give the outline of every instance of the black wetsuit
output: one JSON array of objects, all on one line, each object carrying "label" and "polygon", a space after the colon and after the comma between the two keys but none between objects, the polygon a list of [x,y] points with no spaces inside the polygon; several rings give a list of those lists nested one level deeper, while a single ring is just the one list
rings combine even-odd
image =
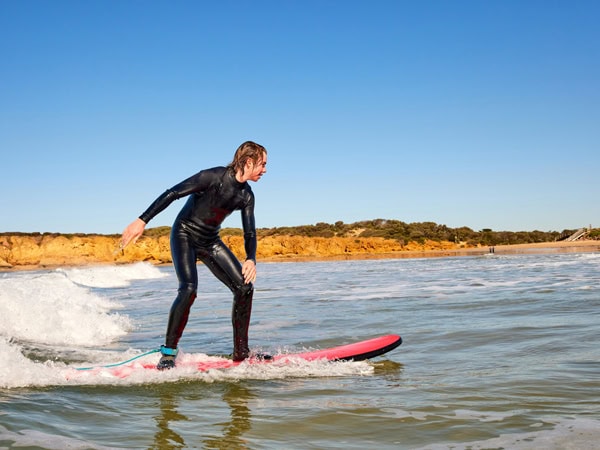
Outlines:
[{"label": "black wetsuit", "polygon": [[241,264],[220,238],[219,233],[220,227],[225,218],[236,210],[241,210],[246,255],[246,259],[255,261],[257,244],[254,216],[254,196],[247,182],[241,183],[236,180],[234,171],[225,167],[217,167],[201,171],[166,191],[139,217],[146,223],[166,208],[175,200],[189,195],[188,200],[175,220],[171,233],[171,250],[174,267],[179,281],[178,294],[170,310],[165,346],[169,348],[176,348],[187,323],[190,309],[196,297],[198,281],[196,261],[201,260],[221,282],[225,284],[234,294],[232,317],[234,336],[234,359],[239,360],[248,357],[248,329],[252,305],[253,287],[251,283],[245,284],[241,269]]}]

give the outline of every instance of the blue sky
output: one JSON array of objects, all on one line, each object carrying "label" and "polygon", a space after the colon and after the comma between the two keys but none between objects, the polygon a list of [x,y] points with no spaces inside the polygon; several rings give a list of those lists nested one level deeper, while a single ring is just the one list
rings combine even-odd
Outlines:
[{"label": "blue sky", "polygon": [[[119,233],[164,190],[201,169],[229,163],[237,145],[250,138],[269,150],[268,174],[252,186],[257,198],[256,214],[258,227],[290,226],[341,221],[348,223],[379,218],[502,231],[560,230],[600,224],[600,27],[599,1],[313,1],[5,1],[0,1],[0,231],[83,233]],[[170,225],[183,203],[181,199],[154,219],[148,226]],[[233,214],[224,225],[240,227],[239,214]]]}]

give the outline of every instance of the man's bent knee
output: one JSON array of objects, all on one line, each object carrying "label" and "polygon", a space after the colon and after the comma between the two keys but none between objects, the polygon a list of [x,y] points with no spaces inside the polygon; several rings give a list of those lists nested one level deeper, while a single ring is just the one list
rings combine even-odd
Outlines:
[{"label": "man's bent knee", "polygon": [[236,286],[234,293],[236,297],[246,297],[252,295],[253,291],[254,291],[254,287],[252,283],[248,283],[240,286]]}]

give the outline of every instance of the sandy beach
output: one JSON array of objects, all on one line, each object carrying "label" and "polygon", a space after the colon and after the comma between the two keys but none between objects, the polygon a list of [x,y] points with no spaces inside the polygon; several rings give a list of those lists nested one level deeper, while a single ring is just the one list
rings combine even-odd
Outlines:
[{"label": "sandy beach", "polygon": [[474,248],[437,251],[438,250],[418,251],[405,252],[408,255],[400,255],[397,257],[440,257],[463,256],[502,255],[549,253],[571,253],[594,252],[600,251],[600,241],[594,240],[582,240],[584,241],[566,242],[552,242],[525,244],[505,245],[490,246],[488,247],[483,246]]}]

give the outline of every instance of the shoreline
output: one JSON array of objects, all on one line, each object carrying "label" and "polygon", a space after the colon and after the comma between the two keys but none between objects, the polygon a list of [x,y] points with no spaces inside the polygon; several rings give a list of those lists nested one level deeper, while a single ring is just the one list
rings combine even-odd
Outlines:
[{"label": "shoreline", "polygon": [[300,256],[286,255],[279,257],[260,258],[259,262],[282,262],[321,261],[381,259],[439,258],[454,257],[495,256],[525,254],[568,253],[589,253],[600,252],[600,241],[593,240],[585,241],[535,243],[531,244],[498,245],[496,246],[452,249],[408,250],[384,253],[371,253],[348,255],[316,256]]},{"label": "shoreline", "polygon": [[[312,256],[290,254],[257,258],[257,263],[290,262],[339,261],[385,259],[441,258],[462,257],[473,257],[530,254],[588,253],[600,252],[600,240],[586,240],[585,241],[563,242],[547,242],[543,243],[485,246],[470,248],[418,250],[407,250],[387,252],[372,252],[332,255]],[[67,262],[60,264],[31,264],[17,265],[10,267],[0,267],[0,273],[28,271],[52,270],[60,268],[74,268],[132,264],[145,261],[141,260],[115,261],[80,261],[71,263]],[[171,262],[146,261],[157,266],[170,266]]]}]

